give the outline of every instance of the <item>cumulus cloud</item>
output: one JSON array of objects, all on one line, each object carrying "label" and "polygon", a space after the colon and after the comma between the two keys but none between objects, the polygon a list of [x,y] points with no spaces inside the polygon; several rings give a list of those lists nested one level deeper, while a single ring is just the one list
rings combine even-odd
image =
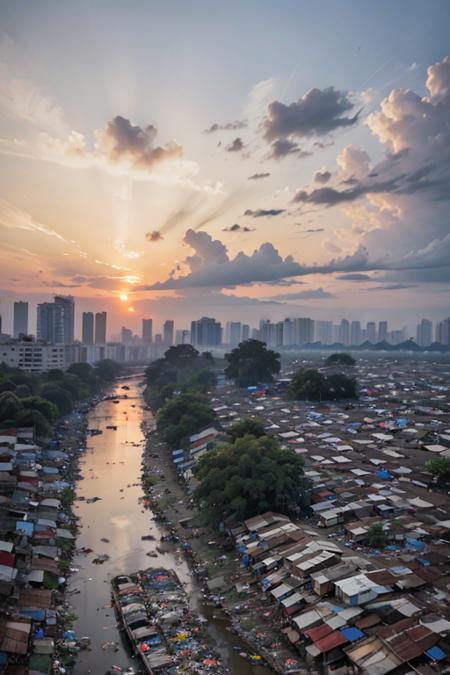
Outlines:
[{"label": "cumulus cloud", "polygon": [[295,142],[288,139],[277,139],[270,145],[271,149],[270,153],[268,157],[272,159],[280,160],[290,155],[293,155],[300,159],[305,158],[313,154],[309,152],[304,150]]},{"label": "cumulus cloud", "polygon": [[349,118],[346,114],[354,108],[354,104],[347,93],[330,87],[323,90],[316,88],[311,89],[302,97],[288,106],[277,100],[269,104],[267,115],[262,124],[263,134],[267,142],[292,136],[300,138],[311,136],[321,136],[339,128],[353,126],[357,121],[359,112]]},{"label": "cumulus cloud", "polygon": [[237,136],[231,143],[227,145],[225,149],[229,152],[238,152],[244,149],[244,144],[241,138]]},{"label": "cumulus cloud", "polygon": [[286,212],[286,209],[263,209],[259,208],[255,210],[248,209],[244,212],[244,216],[247,216],[255,218],[266,217],[274,217]]},{"label": "cumulus cloud", "polygon": [[150,169],[155,165],[170,159],[180,158],[183,154],[183,149],[176,141],[171,141],[163,146],[154,145],[158,130],[152,125],[142,127],[132,124],[128,119],[121,116],[117,116],[108,122],[105,130],[97,130],[95,133],[97,141],[97,153],[104,157],[108,162],[119,163],[125,160],[132,168],[141,169]]},{"label": "cumulus cloud", "polygon": [[163,239],[163,236],[160,231],[154,230],[155,231],[150,231],[145,234],[145,237],[147,241],[151,242],[155,242],[159,241]]},{"label": "cumulus cloud", "polygon": [[255,230],[253,229],[255,228],[250,228],[246,226],[242,226],[236,223],[236,224],[231,225],[230,227],[225,228],[224,227],[222,231],[227,232],[232,232],[230,233],[237,232],[243,232],[247,233]]},{"label": "cumulus cloud", "polygon": [[215,123],[211,125],[208,129],[205,129],[203,133],[208,134],[214,133],[220,131],[227,131],[240,130],[245,128],[248,126],[248,122],[245,120],[235,120],[237,121],[230,122],[223,124]]},{"label": "cumulus cloud", "polygon": [[257,180],[266,178],[270,176],[270,173],[268,172],[263,172],[261,173],[255,173],[248,177],[248,180]]},{"label": "cumulus cloud", "polygon": [[187,288],[222,288],[258,282],[265,283],[310,274],[352,271],[367,267],[369,263],[367,251],[359,249],[352,254],[338,259],[334,259],[323,265],[304,265],[296,262],[291,255],[283,258],[275,247],[269,242],[264,243],[250,255],[240,252],[234,258],[230,258],[224,244],[207,233],[188,230],[184,238],[184,243],[190,246],[194,251],[193,255],[187,257],[182,264],[174,269],[166,280],[146,287],[141,287],[141,290],[163,290]]},{"label": "cumulus cloud", "polygon": [[314,177],[314,181],[322,184],[326,183],[330,180],[331,176],[332,175],[330,171],[326,169],[322,169],[315,172]]}]

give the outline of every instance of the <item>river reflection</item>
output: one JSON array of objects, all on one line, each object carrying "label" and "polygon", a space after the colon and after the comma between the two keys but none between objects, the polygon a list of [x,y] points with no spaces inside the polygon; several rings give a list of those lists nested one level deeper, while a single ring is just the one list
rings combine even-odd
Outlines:
[{"label": "river reflection", "polygon": [[[197,604],[198,588],[194,585],[186,560],[175,552],[159,552],[155,549],[163,532],[150,513],[141,507],[139,500],[143,495],[140,484],[141,462],[145,439],[141,429],[141,423],[149,420],[151,414],[143,409],[139,380],[131,378],[119,383],[114,392],[115,396],[128,395],[115,403],[111,400],[100,402],[89,415],[89,429],[99,429],[102,433],[88,438],[86,454],[81,459],[82,480],[78,483],[77,496],[86,500],[96,497],[101,499],[92,503],[76,500],[75,507],[80,529],[76,547],[93,549],[91,553],[74,556],[73,565],[80,570],[71,579],[68,598],[77,616],[74,629],[78,637],[87,636],[92,639],[92,650],[80,652],[74,671],[75,675],[102,675],[113,665],[139,667],[139,662],[132,657],[116,623],[114,612],[110,604],[110,581],[117,574],[125,574],[149,567],[158,566],[174,569],[193,599],[193,605]],[[262,675],[269,672],[266,668],[254,668],[235,653],[232,646],[240,643],[222,625],[213,621],[210,628],[212,636],[217,640],[219,649],[232,675]],[[103,554],[109,555],[110,559],[100,565],[93,563],[94,558]],[[142,541],[141,536],[150,534],[155,537],[155,541]],[[114,425],[118,430],[106,428]],[[149,557],[150,552],[158,556]]]}]

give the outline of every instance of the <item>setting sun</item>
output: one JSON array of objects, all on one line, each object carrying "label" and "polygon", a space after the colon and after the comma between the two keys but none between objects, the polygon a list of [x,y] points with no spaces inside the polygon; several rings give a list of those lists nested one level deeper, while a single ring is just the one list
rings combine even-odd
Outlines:
[{"label": "setting sun", "polygon": [[121,293],[120,296],[119,295],[121,301],[126,302],[128,299],[128,294],[124,293]]}]

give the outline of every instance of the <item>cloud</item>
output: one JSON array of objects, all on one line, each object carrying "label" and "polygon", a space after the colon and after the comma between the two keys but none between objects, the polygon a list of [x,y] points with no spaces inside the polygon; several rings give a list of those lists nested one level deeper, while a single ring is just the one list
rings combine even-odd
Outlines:
[{"label": "cloud", "polygon": [[272,295],[273,299],[281,301],[300,300],[304,301],[309,300],[334,299],[336,296],[330,292],[326,291],[322,288],[316,288],[318,289],[305,290],[292,293],[280,294],[273,296]]},{"label": "cloud", "polygon": [[359,112],[350,118],[345,115],[354,108],[354,104],[350,99],[347,93],[329,87],[323,90],[316,88],[310,90],[296,102],[286,105],[276,100],[269,104],[267,115],[262,124],[263,134],[266,140],[270,142],[276,139],[288,138],[292,136],[300,138],[311,136],[323,136],[334,130],[354,125],[357,121]]},{"label": "cloud", "polygon": [[32,83],[15,75],[11,66],[5,63],[0,63],[0,115],[32,125],[41,130],[47,130],[59,133],[67,131],[67,127],[61,107],[49,96]]},{"label": "cloud", "polygon": [[242,226],[236,223],[229,227],[223,229],[222,231],[227,232],[243,232],[247,233],[255,230],[253,229],[255,228],[250,228],[246,226]]},{"label": "cloud", "polygon": [[276,139],[271,145],[271,151],[268,157],[269,159],[273,159],[280,160],[290,155],[294,155],[301,159],[305,158],[313,154],[304,150],[295,142],[291,141],[288,139]]},{"label": "cloud", "polygon": [[35,219],[32,215],[8,202],[4,199],[0,199],[0,226],[9,229],[17,229],[42,234],[59,240],[62,242],[68,243],[64,237],[56,231],[44,225]]},{"label": "cloud", "polygon": [[265,283],[310,274],[352,271],[367,267],[369,263],[367,251],[359,249],[352,254],[339,259],[334,259],[323,265],[303,265],[295,261],[292,256],[282,257],[274,246],[268,242],[264,243],[250,255],[240,252],[234,258],[230,258],[226,247],[218,240],[213,239],[208,233],[188,230],[183,241],[193,249],[194,254],[186,258],[182,264],[174,269],[166,280],[149,286],[140,287],[140,290],[163,290],[187,288],[222,288],[258,282]]},{"label": "cloud", "polygon": [[316,172],[314,176],[314,181],[322,184],[326,183],[330,180],[332,173],[326,169],[322,169],[317,171]]},{"label": "cloud", "polygon": [[154,230],[155,231],[150,231],[145,234],[145,236],[146,240],[150,242],[155,242],[160,241],[164,238],[160,231]]},{"label": "cloud", "polygon": [[266,217],[274,217],[286,212],[286,209],[263,209],[259,208],[255,210],[248,209],[244,212],[244,216],[247,216],[255,218]]},{"label": "cloud", "polygon": [[225,149],[229,152],[238,152],[244,149],[244,144],[241,138],[237,137],[231,143],[227,145]]},{"label": "cloud", "polygon": [[248,122],[245,120],[235,120],[237,121],[230,122],[223,124],[214,123],[209,128],[204,130],[203,134],[209,134],[214,133],[220,131],[227,131],[240,130],[245,128],[248,126]]},{"label": "cloud", "polygon": [[369,275],[361,273],[347,273],[349,274],[345,274],[338,277],[339,280],[350,281],[372,281],[373,279]]},{"label": "cloud", "polygon": [[150,170],[156,165],[171,159],[180,158],[183,154],[183,149],[176,141],[171,141],[163,146],[155,146],[157,131],[153,124],[142,127],[132,124],[128,119],[121,116],[117,116],[108,122],[105,130],[97,130],[95,134],[97,141],[97,154],[101,156],[109,163],[120,163],[124,161],[132,168],[140,170]]},{"label": "cloud", "polygon": [[325,231],[325,228],[308,228],[310,229],[301,230],[299,231],[308,234],[316,233],[320,233]]},{"label": "cloud", "polygon": [[248,180],[257,180],[266,178],[270,176],[270,173],[268,172],[263,172],[261,173],[256,173],[248,177]]},{"label": "cloud", "polygon": [[397,283],[399,284],[392,284],[382,285],[374,287],[370,287],[365,290],[372,291],[387,291],[400,290],[412,288],[417,287],[415,286],[417,285]]}]

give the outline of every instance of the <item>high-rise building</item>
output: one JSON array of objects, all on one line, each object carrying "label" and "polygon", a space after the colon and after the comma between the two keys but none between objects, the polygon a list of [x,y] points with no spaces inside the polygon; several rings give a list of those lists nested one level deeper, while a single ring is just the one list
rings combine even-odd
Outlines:
[{"label": "high-rise building", "polygon": [[153,337],[153,328],[152,319],[151,318],[147,319],[142,319],[142,341],[144,344],[148,344],[152,343]]},{"label": "high-rise building", "polygon": [[348,319],[342,319],[339,328],[339,334],[338,341],[342,344],[348,346],[350,343],[350,325]]},{"label": "high-rise building", "polygon": [[96,344],[106,344],[107,317],[107,311],[102,311],[104,312],[99,312],[95,314],[95,335],[94,339]]},{"label": "high-rise building", "polygon": [[377,343],[377,335],[376,326],[375,322],[369,322],[368,321],[366,331],[367,329],[367,340],[373,344]]},{"label": "high-rise building", "polygon": [[332,344],[333,340],[333,321],[317,321],[315,324],[315,340],[323,345],[327,345]]},{"label": "high-rise building", "polygon": [[174,320],[166,320],[163,325],[163,340],[164,344],[168,346],[172,346],[174,341]]},{"label": "high-rise building", "polygon": [[433,325],[431,321],[426,319],[422,319],[420,324],[417,325],[416,334],[416,341],[419,346],[425,348],[429,346],[432,342],[432,331]]},{"label": "high-rise building", "polygon": [[189,331],[186,329],[177,329],[175,333],[175,343],[176,345],[185,344],[189,344]]},{"label": "high-rise building", "polygon": [[350,329],[350,344],[354,346],[356,346],[361,344],[361,328],[360,321],[355,320],[351,322]]},{"label": "high-rise building", "polygon": [[92,312],[83,312],[82,317],[82,343],[88,345],[93,344],[94,340],[94,316]]},{"label": "high-rise building", "polygon": [[298,345],[314,343],[315,321],[309,318],[294,318],[293,321],[294,328],[293,333],[294,344]]},{"label": "high-rise building", "polygon": [[19,301],[14,303],[13,322],[13,334],[14,338],[18,338],[23,335],[28,335],[28,302]]},{"label": "high-rise building", "polygon": [[245,341],[249,339],[250,335],[250,326],[246,324],[243,324],[242,327],[242,341]]},{"label": "high-rise building", "polygon": [[446,346],[450,347],[450,317],[442,321],[438,322],[436,326],[436,342]]},{"label": "high-rise building", "polygon": [[226,322],[226,343],[233,347],[237,346],[241,341],[241,334],[242,328],[240,322],[231,322]]},{"label": "high-rise building", "polygon": [[132,330],[122,326],[121,331],[121,340],[122,344],[131,344],[133,340],[133,334]]},{"label": "high-rise building", "polygon": [[71,344],[74,340],[74,299],[70,296],[55,296],[53,303],[42,303],[38,305],[37,312],[37,339],[47,341],[57,344]]},{"label": "high-rise building", "polygon": [[203,317],[201,319],[191,322],[191,342],[193,345],[204,346],[217,346],[221,344],[222,340],[222,325],[213,318]]},{"label": "high-rise building", "polygon": [[387,341],[388,331],[388,322],[386,321],[380,321],[378,324],[378,342],[382,342]]}]

